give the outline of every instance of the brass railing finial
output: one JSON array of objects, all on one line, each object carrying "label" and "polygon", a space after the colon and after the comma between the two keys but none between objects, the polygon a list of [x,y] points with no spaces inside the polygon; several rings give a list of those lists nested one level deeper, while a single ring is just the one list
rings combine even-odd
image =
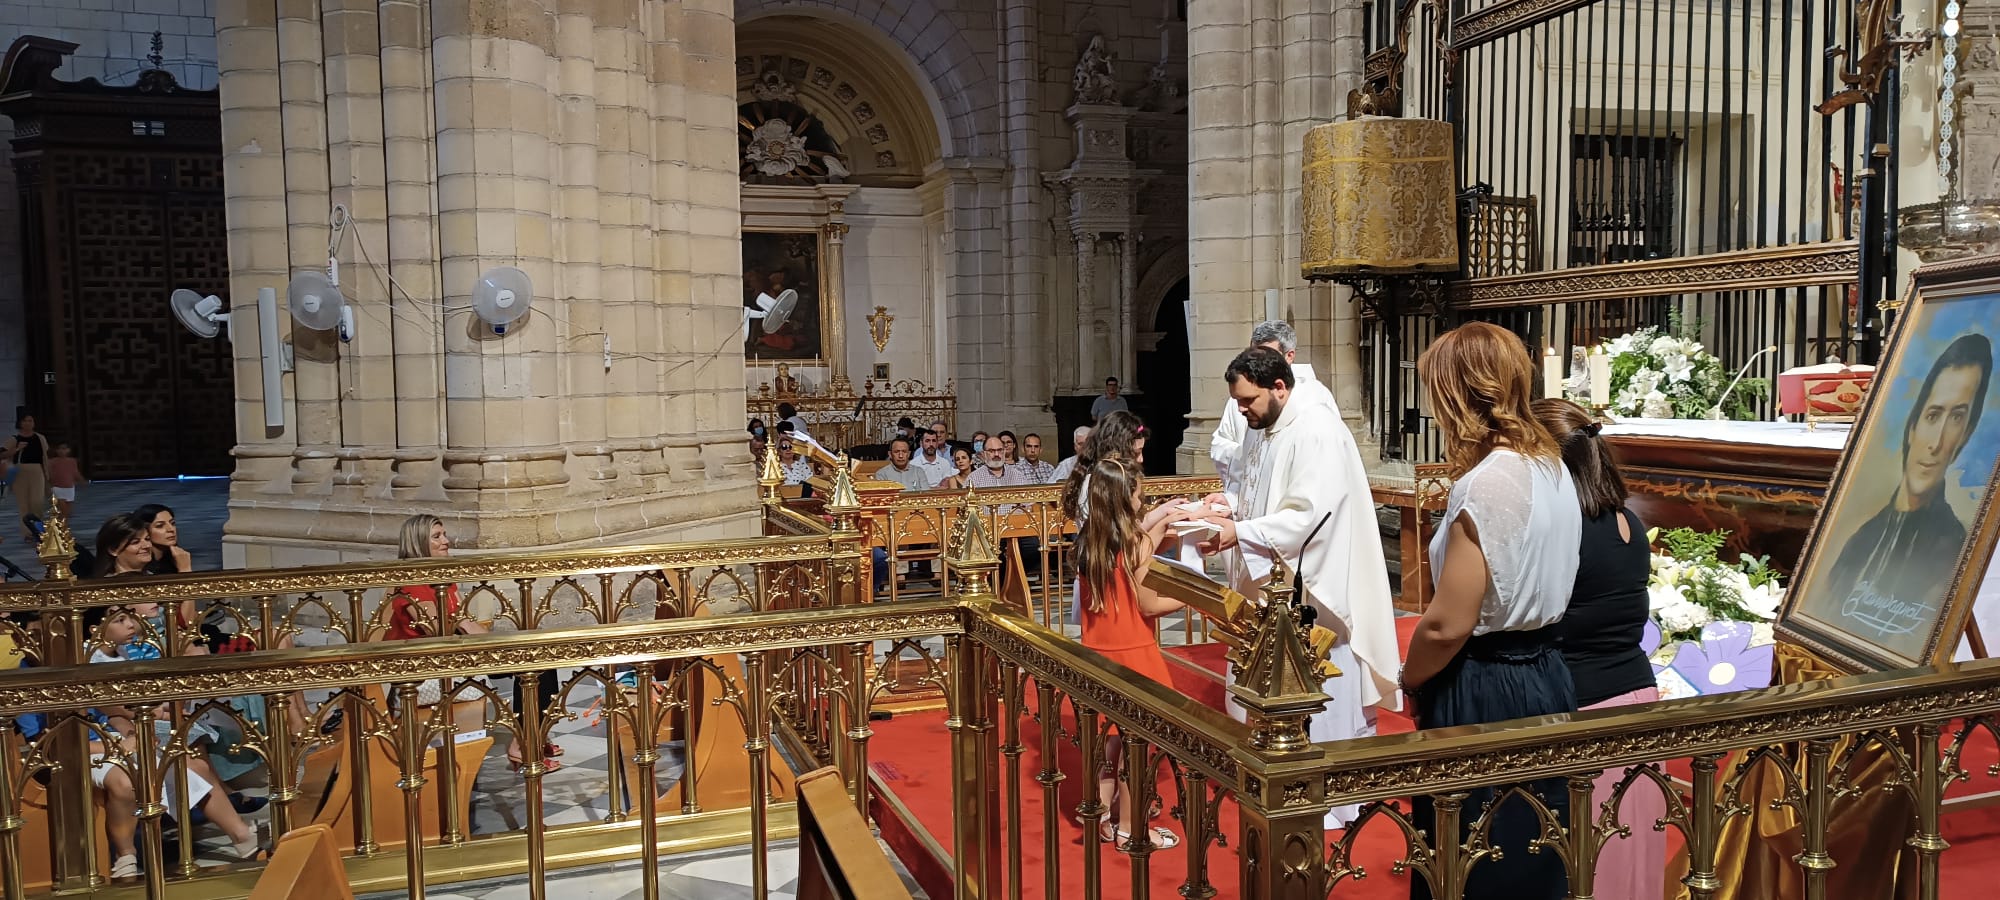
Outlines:
[{"label": "brass railing finial", "polygon": [[38,557],[45,567],[45,580],[56,581],[70,581],[76,577],[71,567],[77,553],[75,541],[59,504],[51,493],[43,520],[45,527],[37,549]]},{"label": "brass railing finial", "polygon": [[768,445],[762,460],[759,480],[761,497],[766,504],[780,504],[779,489],[784,481],[784,469],[779,460],[778,449],[775,442]]},{"label": "brass railing finial", "polygon": [[1228,690],[1247,711],[1251,731],[1250,748],[1266,755],[1286,755],[1314,748],[1305,728],[1311,715],[1323,711],[1330,699],[1322,690],[1321,657],[1317,660],[1308,639],[1309,629],[1304,620],[1304,608],[1293,601],[1292,573],[1282,560],[1276,560],[1264,594],[1264,604],[1255,612],[1256,626],[1234,669],[1234,680]]},{"label": "brass railing finial", "polygon": [[836,464],[830,476],[832,488],[825,507],[826,512],[833,517],[833,526],[836,531],[853,531],[856,527],[855,517],[861,511],[861,502],[855,490],[851,466],[848,456],[843,452],[836,457]]},{"label": "brass railing finial", "polygon": [[962,595],[972,597],[980,597],[992,594],[992,579],[999,566],[998,555],[980,513],[974,504],[976,500],[976,492],[968,487],[965,505],[947,545],[946,563],[963,578]]}]

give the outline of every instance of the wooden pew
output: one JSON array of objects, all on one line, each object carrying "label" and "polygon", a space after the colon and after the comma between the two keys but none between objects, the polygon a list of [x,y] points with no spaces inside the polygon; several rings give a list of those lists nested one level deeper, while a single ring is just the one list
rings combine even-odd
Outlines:
[{"label": "wooden pew", "polygon": [[857,811],[838,770],[830,765],[798,778],[800,835],[797,900],[909,900],[912,896],[894,870],[868,824]]},{"label": "wooden pew", "polygon": [[[23,888],[30,893],[49,888],[53,882],[52,864],[54,835],[50,823],[50,800],[48,788],[35,778],[28,778],[21,789],[23,828],[18,832]],[[99,830],[95,840],[96,872],[108,875],[111,865],[109,842],[102,830],[106,814],[101,790],[92,790],[93,820]],[[19,733],[9,730],[0,741],[0,751],[20,758],[24,749],[24,742]]]},{"label": "wooden pew", "polygon": [[286,832],[277,843],[270,859],[247,900],[353,900],[354,896],[344,868],[334,831],[328,825],[316,824]]},{"label": "wooden pew", "polygon": [[[312,795],[325,785],[311,823],[331,827],[338,847],[344,853],[354,851],[353,797],[354,781],[348,735],[344,730],[339,740],[306,756],[301,810],[313,809]],[[399,848],[407,843],[404,822],[404,791],[397,785],[401,773],[386,740],[369,740],[368,772],[373,838],[382,849]],[[490,735],[454,744],[450,755],[455,766],[455,801],[463,827],[470,828],[470,801],[476,777],[495,740]],[[433,746],[425,749],[423,763],[427,780],[422,792],[421,830],[426,842],[437,841],[442,835],[442,814],[439,803],[439,747]],[[372,685],[364,690],[369,702],[387,709],[382,686]]]},{"label": "wooden pew", "polygon": [[[688,777],[697,778],[696,798],[704,811],[748,808],[751,799],[749,761],[743,747],[747,736],[741,721],[731,708],[712,705],[708,699],[723,696],[723,685],[715,673],[703,670],[687,711],[696,735],[695,745],[683,769],[683,777],[658,796],[656,810],[662,814],[678,814],[682,807],[684,786]],[[622,803],[626,812],[636,812],[640,771],[631,758],[637,744],[628,719],[618,718],[620,761],[627,793]],[[790,801],[796,796],[795,777],[775,749],[767,753],[768,766],[767,793],[775,801]],[[744,678],[740,662],[734,654],[709,658],[739,686]],[[662,740],[667,729],[662,724]]]}]

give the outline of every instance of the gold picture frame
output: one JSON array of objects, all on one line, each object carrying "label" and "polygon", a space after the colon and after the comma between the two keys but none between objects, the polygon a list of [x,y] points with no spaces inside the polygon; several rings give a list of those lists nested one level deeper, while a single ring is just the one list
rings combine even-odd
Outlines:
[{"label": "gold picture frame", "polygon": [[1990,483],[2000,462],[2000,387],[1993,376],[2000,363],[2000,314],[2000,255],[1921,267],[1911,277],[1910,289],[1859,417],[1828,490],[1826,504],[1811,530],[1775,628],[1778,638],[1813,652],[1827,663],[1850,672],[1891,670],[1942,663],[1954,654],[1994,548],[1997,522]]}]

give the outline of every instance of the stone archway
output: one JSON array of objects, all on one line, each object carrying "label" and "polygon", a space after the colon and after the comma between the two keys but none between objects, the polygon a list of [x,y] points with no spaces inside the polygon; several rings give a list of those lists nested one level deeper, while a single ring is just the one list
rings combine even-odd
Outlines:
[{"label": "stone archway", "polygon": [[998,107],[997,80],[963,33],[942,17],[906,16],[885,27],[857,16],[830,0],[738,0],[735,10],[739,36],[757,31],[759,21],[776,17],[814,19],[838,25],[863,39],[858,43],[829,40],[823,30],[802,46],[831,49],[838,45],[857,54],[874,50],[879,59],[900,67],[922,94],[936,128],[939,157],[997,156],[1004,151],[994,110]]}]

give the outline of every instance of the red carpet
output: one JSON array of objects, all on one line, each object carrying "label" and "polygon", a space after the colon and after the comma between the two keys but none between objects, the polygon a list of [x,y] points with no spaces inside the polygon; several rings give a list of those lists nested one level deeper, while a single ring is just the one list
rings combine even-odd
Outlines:
[{"label": "red carpet", "polygon": [[[949,738],[942,711],[903,714],[874,724],[870,764],[878,785],[894,795],[893,804],[878,796],[873,804],[882,835],[932,898],[952,896],[948,858],[953,850]],[[1953,848],[1943,855],[1941,897],[1971,896],[2000,878],[2000,807],[1948,812],[1942,832]],[[1003,783],[999,807],[1003,833],[1011,807],[1010,788],[1020,789],[1022,897],[1044,898],[1046,851],[1043,829],[1043,787],[1033,779],[1043,769],[1039,725],[1024,716],[1021,721],[1021,778],[1017,786]],[[1404,849],[1403,836],[1393,823],[1377,819],[1366,825],[1355,851],[1366,878],[1341,883],[1332,894],[1336,900],[1403,900],[1409,896],[1409,876],[1391,872]],[[1074,777],[1081,767],[1078,749],[1065,740],[1060,745],[1056,769],[1071,775],[1060,784],[1059,888],[1063,897],[1083,897],[1083,830],[1073,822],[1075,808],[1095,781]],[[1220,709],[1224,700],[1222,649],[1218,644],[1170,650],[1177,689]],[[1224,898],[1237,896],[1236,818],[1233,803],[1225,801],[1219,810],[1220,831],[1228,845],[1211,847],[1207,856],[1208,880]],[[1175,898],[1186,879],[1189,845],[1151,854],[1148,874],[1153,898]],[[1132,870],[1127,856],[1099,843],[1103,897],[1131,897]],[[1178,804],[1172,777],[1163,775],[1158,788],[1164,813],[1154,821],[1185,838],[1187,827],[1170,813]],[[1993,742],[1976,739],[1964,763],[1971,772],[1983,773],[2000,759]],[[1412,731],[1412,720],[1401,714],[1384,714],[1377,722],[1382,734]],[[1976,778],[1972,785],[1954,784],[1951,797],[1995,789],[1991,779]],[[1405,645],[1417,619],[1399,618],[1399,636]],[[1685,780],[1687,764],[1671,762],[1669,773]],[[1669,830],[1670,854],[1679,849],[1679,834]],[[1064,730],[1074,734],[1074,721],[1065,713]],[[1024,694],[1032,708],[1033,686]],[[894,807],[907,809],[908,821]]]}]

